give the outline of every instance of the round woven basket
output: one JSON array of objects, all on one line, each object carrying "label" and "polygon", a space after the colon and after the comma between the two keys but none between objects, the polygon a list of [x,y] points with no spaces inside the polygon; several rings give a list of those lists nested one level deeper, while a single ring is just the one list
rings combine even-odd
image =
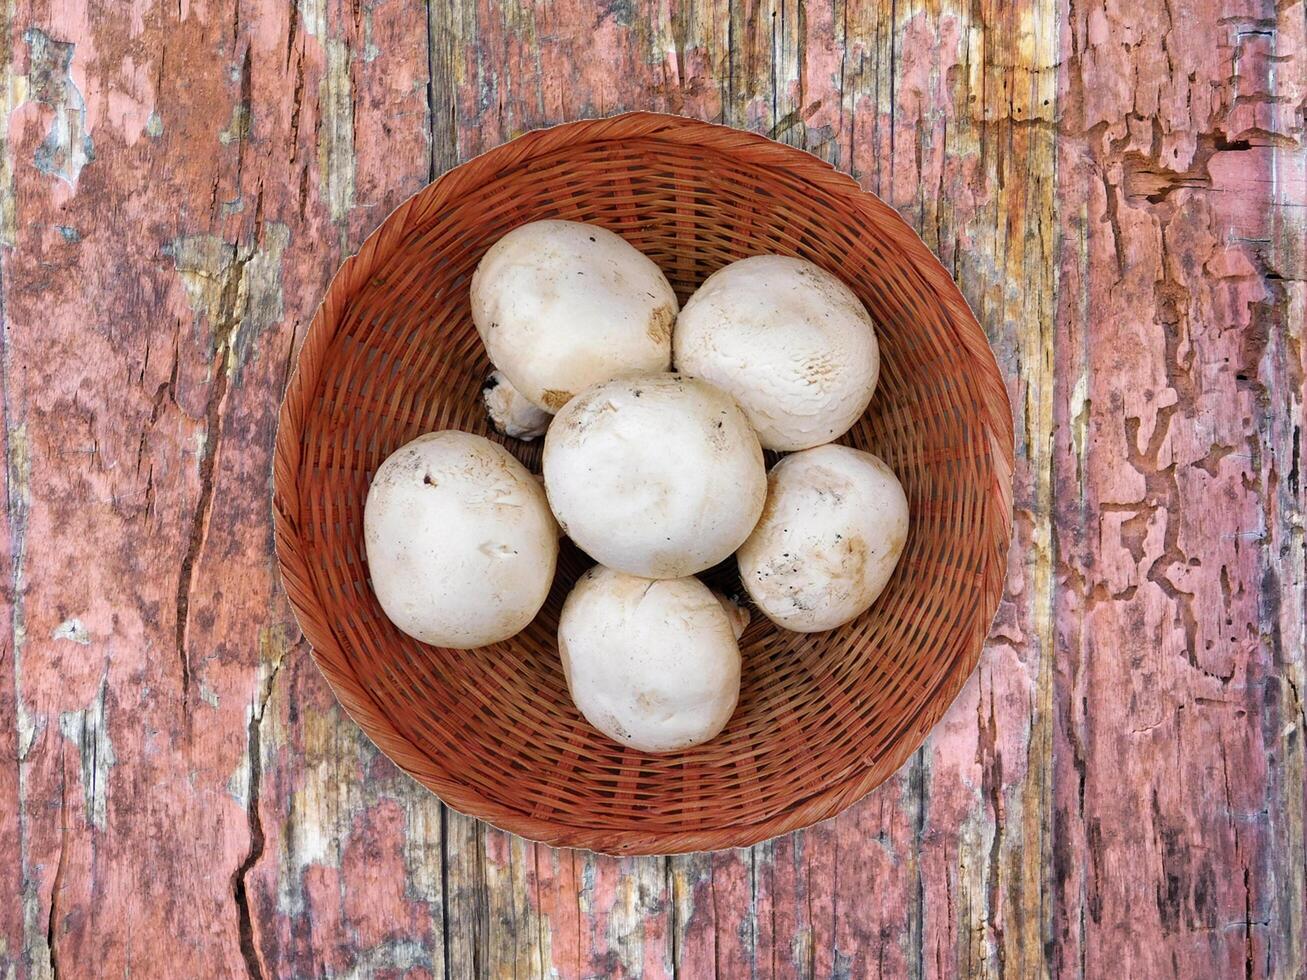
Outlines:
[{"label": "round woven basket", "polygon": [[[985,336],[949,275],[894,210],[815,157],[755,135],[673,116],[634,113],[532,132],[452,170],[400,206],[337,273],[310,327],[281,411],[275,459],[275,532],[284,584],[314,656],[345,709],[391,759],[453,807],[534,840],[616,853],[673,853],[747,845],[834,816],[891,775],[916,749],[971,674],[1000,597],[1011,528],[1012,423],[1006,390]],[[724,732],[705,746],[659,757],[620,747],[587,725],[570,702],[555,645],[559,606],[589,559],[566,544],[549,601],[526,631],[502,644],[468,652],[427,647],[398,632],[384,616],[370,588],[361,533],[363,506],[371,475],[390,452],[421,433],[452,427],[488,435],[539,472],[540,446],[494,435],[478,394],[490,366],[469,314],[469,278],[482,255],[504,232],[543,217],[598,223],[620,234],[661,266],[683,302],[707,275],[734,259],[760,253],[797,254],[829,270],[855,289],[879,325],[881,376],[870,410],[841,441],[875,452],[893,467],[906,489],[913,521],[905,551],[890,584],[872,609],[845,628],[809,635],[780,631],[757,613],[741,641],[744,666],[739,707]],[[730,589],[735,568],[727,563],[706,577]]]}]

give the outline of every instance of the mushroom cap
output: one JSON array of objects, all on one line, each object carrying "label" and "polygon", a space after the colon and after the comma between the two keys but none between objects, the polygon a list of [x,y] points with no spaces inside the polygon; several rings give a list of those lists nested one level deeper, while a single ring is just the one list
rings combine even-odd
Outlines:
[{"label": "mushroom cap", "polygon": [[675,368],[709,381],[731,394],[746,412],[765,448],[783,451],[801,450],[829,442],[844,434],[864,412],[874,392],[879,375],[879,354],[873,321],[857,296],[840,280],[809,261],[784,256],[762,255],[736,261],[711,275],[686,303],[677,320],[673,343]]},{"label": "mushroom cap", "polygon": [[553,578],[558,550],[556,527],[540,484],[517,459],[496,443],[473,434],[450,430],[426,434],[404,445],[382,463],[372,481],[364,509],[364,541],[372,586],[387,617],[402,631],[423,642],[456,649],[468,649],[504,640],[526,627],[546,599]]},{"label": "mushroom cap", "polygon": [[771,469],[766,507],[757,527],[736,554],[741,579],[751,598],[766,616],[782,627],[801,632],[823,631],[847,623],[866,610],[884,589],[904,549],[910,523],[905,493],[891,469],[875,455],[840,445],[824,445],[785,457]]},{"label": "mushroom cap", "polygon": [[596,560],[618,570],[651,578],[678,578],[705,569],[728,557],[750,534],[762,510],[766,492],[766,472],[760,445],[747,419],[729,395],[700,380],[669,373],[619,378],[587,389],[558,412],[545,437],[543,465],[548,499],[565,533]]},{"label": "mushroom cap", "polygon": [[669,752],[702,743],[720,733],[736,707],[740,685],[741,657],[728,615],[712,592],[696,578],[649,580],[596,565],[579,580],[565,602],[560,615],[558,641],[563,668],[574,703],[588,721],[615,741],[646,752]]},{"label": "mushroom cap", "polygon": [[493,363],[525,398],[546,411],[555,412],[576,393],[594,383],[632,372],[665,370],[670,366],[672,329],[679,306],[673,289],[657,265],[618,235],[599,226],[548,219],[519,226],[500,238],[479,262],[471,283],[472,316]]}]

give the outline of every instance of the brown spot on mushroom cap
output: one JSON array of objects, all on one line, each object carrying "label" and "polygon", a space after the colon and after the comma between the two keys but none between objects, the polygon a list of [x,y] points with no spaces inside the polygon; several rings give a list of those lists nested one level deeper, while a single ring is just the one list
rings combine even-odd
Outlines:
[{"label": "brown spot on mushroom cap", "polygon": [[802,379],[808,384],[815,386],[824,386],[838,377],[841,367],[837,360],[828,351],[808,358],[804,363],[801,370]]},{"label": "brown spot on mushroom cap", "polygon": [[652,311],[647,329],[648,336],[655,344],[662,345],[670,342],[676,317],[676,311],[670,306],[664,305],[656,308]]},{"label": "brown spot on mushroom cap", "polygon": [[594,393],[585,395],[578,399],[569,413],[562,415],[559,432],[566,434],[571,434],[579,438],[584,433],[603,415],[618,411],[618,405],[612,397],[597,397]]},{"label": "brown spot on mushroom cap", "polygon": [[554,389],[547,389],[542,392],[541,398],[544,404],[547,409],[555,413],[563,407],[574,396],[570,392]]},{"label": "brown spot on mushroom cap", "polygon": [[638,694],[636,698],[636,705],[639,710],[646,714],[652,714],[654,710],[662,704],[662,698],[652,692],[645,691]]},{"label": "brown spot on mushroom cap", "polygon": [[842,538],[843,554],[837,554],[836,559],[830,568],[830,572],[832,580],[845,579],[851,584],[861,582],[864,575],[869,553],[868,545],[861,535],[852,535]]}]

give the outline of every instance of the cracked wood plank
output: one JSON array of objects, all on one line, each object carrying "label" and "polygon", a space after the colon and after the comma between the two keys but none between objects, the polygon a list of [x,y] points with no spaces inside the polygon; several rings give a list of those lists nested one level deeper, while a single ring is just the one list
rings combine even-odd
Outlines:
[{"label": "cracked wood plank", "polygon": [[[184,3],[123,3],[90,11],[36,2],[5,4],[6,88],[17,108],[7,116],[3,197],[16,214],[14,247],[3,254],[6,589],[12,597],[4,643],[5,766],[4,874],[18,876],[0,926],[0,972],[9,975],[283,975],[441,962],[439,894],[440,804],[399,776],[363,777],[376,752],[341,715],[311,666],[277,584],[268,516],[272,436],[293,345],[342,253],[429,176],[425,4],[391,0],[365,15],[352,4]],[[391,890],[360,883],[383,870]]]},{"label": "cracked wood plank", "polygon": [[[1056,441],[1060,670],[1057,748],[1065,776],[1055,786],[1058,965],[1091,974],[1298,976],[1303,974],[1303,718],[1296,692],[1303,670],[1303,500],[1298,474],[1304,369],[1300,313],[1304,286],[1303,5],[1226,5],[1210,10],[1144,2],[1127,19],[1108,9],[1072,7],[1064,35],[1063,124],[1077,136],[1061,140],[1058,178],[1062,220],[1057,360],[1072,398],[1060,404]],[[1205,16],[1201,34],[1190,28],[1196,12]]]},{"label": "cracked wood plank", "polygon": [[[518,132],[565,117],[646,106],[698,114],[777,135],[846,167],[898,207],[954,269],[990,329],[1006,368],[1023,386],[1015,392],[1029,461],[1019,488],[1022,542],[1014,553],[1013,586],[985,667],[936,735],[902,774],[847,815],[816,829],[736,854],[627,860],[621,866],[634,883],[614,908],[596,910],[583,889],[582,908],[595,925],[579,934],[550,932],[554,964],[560,975],[665,975],[665,965],[646,955],[646,936],[671,918],[672,971],[685,975],[920,976],[1007,969],[1039,972],[1048,924],[1044,877],[1050,854],[1043,824],[1050,795],[1052,704],[1050,466],[1053,283],[1048,250],[1056,234],[1053,212],[1055,13],[1051,6],[990,4],[933,10],[888,4],[808,5],[612,6],[587,21],[586,4],[527,9],[480,5],[433,18],[433,50],[471,52],[461,63],[441,55],[449,78],[433,81],[433,91],[461,93],[442,117],[463,159]],[[581,73],[566,86],[535,86],[536,67],[570,64]],[[607,939],[614,921],[628,923],[644,895],[655,895],[616,951]],[[513,946],[491,942],[489,974],[513,972]]]},{"label": "cracked wood plank", "polygon": [[[78,10],[31,0],[1,2],[9,125],[0,160],[5,485],[3,751],[18,762],[0,775],[0,851],[20,902],[0,913],[0,968],[17,974],[535,976],[1300,975],[1304,969],[1304,556],[1301,457],[1304,286],[1303,3],[1149,0],[1129,11],[1065,0],[906,2],[495,3],[488,0],[230,0]],[[448,811],[398,773],[345,718],[313,668],[276,584],[266,510],[275,408],[297,340],[336,262],[402,198],[440,170],[533,126],[636,107],[683,112],[772,134],[845,167],[903,212],[964,286],[1009,376],[1017,423],[1016,533],[1006,596],[978,673],[905,771],[837,820],[742,852],[622,860],[536,846]]]}]

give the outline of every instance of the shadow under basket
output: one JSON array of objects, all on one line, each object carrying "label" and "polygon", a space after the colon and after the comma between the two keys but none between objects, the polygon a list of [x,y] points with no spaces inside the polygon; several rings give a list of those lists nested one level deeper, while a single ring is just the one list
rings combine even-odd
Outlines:
[{"label": "shadow under basket", "polygon": [[[889,777],[914,752],[972,672],[1000,598],[1011,531],[1012,421],[1006,389],[984,334],[953,281],[913,231],[883,202],[808,153],[741,131],[666,115],[635,113],[532,132],[456,168],[402,204],[338,271],[311,325],[281,411],[275,458],[275,532],[284,585],[315,658],[344,708],[388,757],[456,809],[542,843],[626,854],[674,853],[748,845],[834,816]],[[559,607],[589,559],[565,545],[550,598],[533,623],[511,641],[468,652],[428,647],[400,633],[385,617],[370,587],[362,539],[362,511],[371,476],[389,453],[423,432],[455,428],[487,435],[539,473],[540,445],[497,436],[488,425],[479,392],[490,366],[469,312],[469,280],[483,253],[520,223],[549,217],[609,227],[658,263],[684,302],[709,273],[736,259],[765,252],[801,256],[834,273],[858,294],[878,324],[882,374],[871,407],[841,442],[879,454],[906,488],[912,522],[905,552],[886,590],[870,610],[843,629],[808,635],[782,631],[757,613],[741,641],[743,676],[739,707],[723,733],[706,745],[660,757],[620,747],[589,726],[570,702],[555,643]],[[729,589],[733,566],[709,577]]]}]

